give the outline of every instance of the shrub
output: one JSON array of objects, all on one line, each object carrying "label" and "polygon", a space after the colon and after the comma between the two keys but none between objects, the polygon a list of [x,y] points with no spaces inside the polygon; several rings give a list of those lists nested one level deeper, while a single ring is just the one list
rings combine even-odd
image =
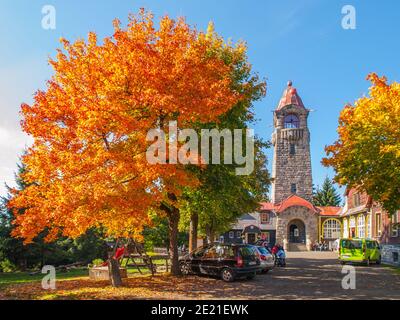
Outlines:
[{"label": "shrub", "polygon": [[105,262],[101,259],[94,259],[92,262],[93,265],[96,266],[103,264]]},{"label": "shrub", "polygon": [[7,259],[3,259],[5,260],[0,261],[0,270],[5,273],[9,273],[14,272],[17,270],[16,266],[9,260]]}]

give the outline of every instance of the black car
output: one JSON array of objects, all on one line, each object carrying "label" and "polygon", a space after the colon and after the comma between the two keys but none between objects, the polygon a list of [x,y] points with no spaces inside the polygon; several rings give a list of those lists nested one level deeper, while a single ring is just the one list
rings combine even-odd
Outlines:
[{"label": "black car", "polygon": [[203,274],[221,277],[224,281],[229,282],[233,281],[237,278],[244,277],[248,279],[253,279],[257,272],[261,270],[260,261],[255,251],[255,247],[250,245],[232,244],[216,244],[212,245],[201,247],[190,253],[180,258],[180,269],[183,275],[194,274]]}]

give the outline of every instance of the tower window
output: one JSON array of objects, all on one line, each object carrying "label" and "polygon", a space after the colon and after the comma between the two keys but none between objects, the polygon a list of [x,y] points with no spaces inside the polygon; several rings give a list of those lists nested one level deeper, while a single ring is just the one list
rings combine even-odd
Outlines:
[{"label": "tower window", "polygon": [[296,184],[291,184],[291,192],[292,194],[296,194],[297,192],[297,188]]},{"label": "tower window", "polygon": [[295,144],[290,144],[290,155],[295,155],[296,151]]},{"label": "tower window", "polygon": [[296,115],[292,114],[288,115],[284,118],[284,127],[288,129],[299,128],[300,123],[299,119]]}]

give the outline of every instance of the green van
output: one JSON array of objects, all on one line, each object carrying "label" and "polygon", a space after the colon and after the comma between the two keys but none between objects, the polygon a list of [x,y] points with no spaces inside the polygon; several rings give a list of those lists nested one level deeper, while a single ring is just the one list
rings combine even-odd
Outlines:
[{"label": "green van", "polygon": [[341,264],[345,264],[346,262],[365,263],[368,265],[372,262],[379,264],[381,263],[381,256],[380,247],[378,242],[374,240],[352,238],[354,239],[341,239],[339,243],[339,260]]}]

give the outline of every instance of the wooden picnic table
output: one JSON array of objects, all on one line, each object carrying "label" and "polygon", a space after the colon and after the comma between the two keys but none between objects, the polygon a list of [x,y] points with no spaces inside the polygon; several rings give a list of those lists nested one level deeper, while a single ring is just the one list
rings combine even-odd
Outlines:
[{"label": "wooden picnic table", "polygon": [[[132,254],[128,257],[130,257],[130,259],[138,259],[142,260],[146,258],[145,257],[149,259],[151,264],[155,266],[154,261],[157,260],[163,260],[165,261],[165,265],[166,271],[167,273],[169,270],[169,266],[170,256],[166,254],[161,254],[150,256],[145,256],[138,254]],[[135,266],[143,267],[147,265],[143,260],[143,264],[139,264],[135,263]]]}]

